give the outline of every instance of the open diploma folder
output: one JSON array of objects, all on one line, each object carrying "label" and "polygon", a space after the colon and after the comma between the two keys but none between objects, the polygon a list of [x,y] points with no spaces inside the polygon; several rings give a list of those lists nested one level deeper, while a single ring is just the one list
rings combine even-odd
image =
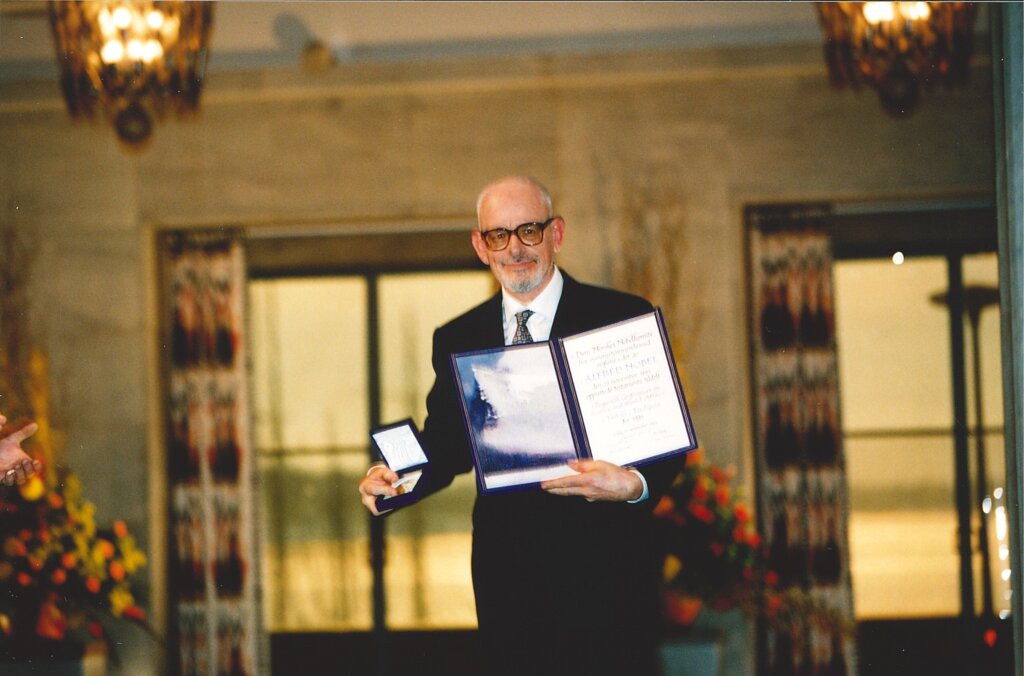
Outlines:
[{"label": "open diploma folder", "polygon": [[485,494],[524,488],[572,473],[566,462],[579,458],[592,458],[623,466],[636,466],[696,448],[696,439],[660,311],[650,313],[566,338],[486,350],[453,354],[451,360],[460,395],[461,407],[474,460],[479,491]]},{"label": "open diploma folder", "polygon": [[384,461],[400,478],[391,485],[399,492],[394,496],[377,496],[376,503],[378,511],[393,510],[410,504],[420,499],[426,476],[429,471],[429,461],[419,437],[415,424],[410,418],[372,430],[370,435],[373,442]]}]

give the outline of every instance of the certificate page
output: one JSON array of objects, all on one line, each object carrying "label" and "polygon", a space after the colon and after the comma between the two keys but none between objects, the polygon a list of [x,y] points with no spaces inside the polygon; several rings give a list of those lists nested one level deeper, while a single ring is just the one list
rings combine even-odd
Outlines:
[{"label": "certificate page", "polygon": [[656,313],[649,314],[562,340],[565,360],[571,379],[586,439],[593,458],[623,466],[668,453],[689,448],[693,443],[687,423],[681,391],[677,387],[674,364],[670,363],[667,346]]}]

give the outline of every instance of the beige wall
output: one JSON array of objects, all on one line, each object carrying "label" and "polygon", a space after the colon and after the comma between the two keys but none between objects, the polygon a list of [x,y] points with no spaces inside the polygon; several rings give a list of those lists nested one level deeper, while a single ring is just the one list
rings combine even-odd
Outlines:
[{"label": "beige wall", "polygon": [[136,156],[121,151],[107,127],[71,124],[49,83],[1,86],[0,97],[0,223],[34,235],[40,250],[34,273],[35,319],[52,357],[56,414],[69,428],[67,459],[83,476],[88,495],[98,503],[101,518],[124,514],[136,530],[146,529],[148,397],[156,377],[150,368],[156,339],[148,285],[150,229],[162,225],[219,225],[384,219],[471,213],[476,191],[487,180],[508,172],[530,172],[548,183],[569,226],[562,264],[578,278],[640,290],[667,311],[699,438],[713,459],[746,465],[749,452],[748,365],[742,207],[751,201],[830,200],[901,200],[993,194],[992,98],[989,68],[981,64],[967,89],[926,95],[917,115],[899,122],[884,115],[872,93],[835,92],[828,87],[819,45],[805,47],[549,57],[346,67],[318,75],[285,71],[210,76],[198,120],[160,124],[150,149]]}]

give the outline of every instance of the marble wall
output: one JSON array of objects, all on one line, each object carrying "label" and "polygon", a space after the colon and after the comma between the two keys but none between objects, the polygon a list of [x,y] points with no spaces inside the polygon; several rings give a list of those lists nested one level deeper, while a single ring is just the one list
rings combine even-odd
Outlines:
[{"label": "marble wall", "polygon": [[738,464],[747,483],[751,470],[743,205],[762,201],[898,201],[993,196],[993,109],[990,70],[982,56],[967,89],[927,93],[913,118],[897,121],[885,115],[872,93],[830,90],[819,45],[799,47],[549,56],[346,66],[314,75],[297,69],[211,75],[197,119],[159,124],[151,147],[136,155],[120,149],[107,126],[72,124],[49,83],[2,84],[0,93],[0,227],[15,227],[39,246],[32,274],[33,326],[51,356],[55,422],[67,428],[67,460],[81,475],[102,519],[122,517],[147,540],[150,502],[160,503],[160,482],[149,477],[160,416],[154,405],[159,354],[151,234],[159,227],[402,221],[419,216],[471,216],[478,187],[503,173],[531,173],[548,184],[569,227],[561,262],[575,277],[643,292],[666,311],[700,441],[714,461]]}]

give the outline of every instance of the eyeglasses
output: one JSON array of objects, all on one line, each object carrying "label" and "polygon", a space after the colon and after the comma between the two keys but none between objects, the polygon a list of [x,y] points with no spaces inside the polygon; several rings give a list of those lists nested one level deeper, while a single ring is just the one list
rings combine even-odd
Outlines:
[{"label": "eyeglasses", "polygon": [[518,225],[514,229],[496,228],[481,232],[480,234],[487,248],[492,251],[501,251],[508,247],[513,232],[523,245],[533,246],[539,244],[543,241],[543,232],[558,216],[554,216],[543,222],[529,222]]}]

